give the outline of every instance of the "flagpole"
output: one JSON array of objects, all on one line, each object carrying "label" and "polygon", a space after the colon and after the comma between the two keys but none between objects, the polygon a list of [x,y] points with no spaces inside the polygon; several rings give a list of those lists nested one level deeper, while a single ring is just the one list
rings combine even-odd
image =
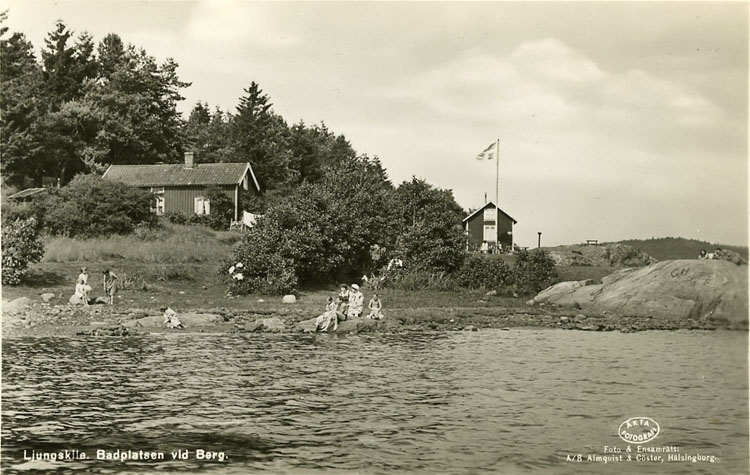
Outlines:
[{"label": "flagpole", "polygon": [[498,252],[500,244],[499,241],[499,139],[498,137],[496,144],[496,198],[495,202],[496,210],[495,222],[496,232],[496,252]]}]

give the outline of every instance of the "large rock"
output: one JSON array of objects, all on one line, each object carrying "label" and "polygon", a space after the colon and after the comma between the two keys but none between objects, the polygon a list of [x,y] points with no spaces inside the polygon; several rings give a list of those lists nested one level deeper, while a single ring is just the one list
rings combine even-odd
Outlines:
[{"label": "large rock", "polygon": [[254,323],[258,323],[262,325],[262,331],[269,332],[282,332],[286,330],[286,327],[284,323],[280,318],[276,317],[268,318],[258,320]]},{"label": "large rock", "polygon": [[287,295],[284,295],[282,299],[282,303],[287,304],[296,302],[296,296],[291,294]]},{"label": "large rock", "polygon": [[579,307],[588,314],[608,312],[630,316],[649,316],[665,318],[697,319],[704,318],[724,319],[733,322],[746,322],[748,318],[748,274],[746,266],[738,266],[728,261],[710,260],[677,260],[662,262],[639,269],[625,269],[604,278],[601,285],[572,284],[568,282],[561,283],[544,290],[533,299],[537,303],[552,303],[563,306]]},{"label": "large rock", "polygon": [[31,305],[32,301],[26,297],[20,297],[9,302],[5,301],[2,302],[2,312],[10,314],[20,312],[24,310]]},{"label": "large rock", "polygon": [[49,293],[44,293],[40,295],[41,299],[45,302],[48,302],[54,298],[56,294],[52,293],[47,292]]}]

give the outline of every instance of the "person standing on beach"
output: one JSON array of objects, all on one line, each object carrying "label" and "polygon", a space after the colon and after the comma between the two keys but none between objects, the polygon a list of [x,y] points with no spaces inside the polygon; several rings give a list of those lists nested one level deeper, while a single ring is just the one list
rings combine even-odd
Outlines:
[{"label": "person standing on beach", "polygon": [[108,269],[103,271],[103,286],[105,295],[109,305],[113,305],[115,295],[117,291],[117,286],[116,282],[117,276],[113,272]]}]

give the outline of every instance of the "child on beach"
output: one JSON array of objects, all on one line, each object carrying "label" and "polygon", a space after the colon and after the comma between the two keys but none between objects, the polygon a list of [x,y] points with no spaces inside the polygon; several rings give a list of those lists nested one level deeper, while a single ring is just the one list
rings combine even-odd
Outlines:
[{"label": "child on beach", "polygon": [[369,302],[368,307],[370,311],[368,318],[373,319],[382,319],[383,317],[381,312],[382,304],[377,293],[373,295],[373,296]]},{"label": "child on beach", "polygon": [[117,287],[116,282],[117,276],[113,272],[108,269],[103,271],[103,285],[105,297],[109,305],[113,305],[115,295],[117,291]]}]

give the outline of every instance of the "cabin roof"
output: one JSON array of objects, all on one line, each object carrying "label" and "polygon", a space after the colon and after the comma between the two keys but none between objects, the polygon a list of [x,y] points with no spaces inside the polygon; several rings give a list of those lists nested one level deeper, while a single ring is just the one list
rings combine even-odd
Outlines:
[{"label": "cabin roof", "polygon": [[138,187],[201,186],[222,185],[236,185],[241,183],[249,172],[257,191],[261,189],[249,163],[199,163],[190,168],[186,168],[184,164],[130,165],[111,165],[102,177]]}]

